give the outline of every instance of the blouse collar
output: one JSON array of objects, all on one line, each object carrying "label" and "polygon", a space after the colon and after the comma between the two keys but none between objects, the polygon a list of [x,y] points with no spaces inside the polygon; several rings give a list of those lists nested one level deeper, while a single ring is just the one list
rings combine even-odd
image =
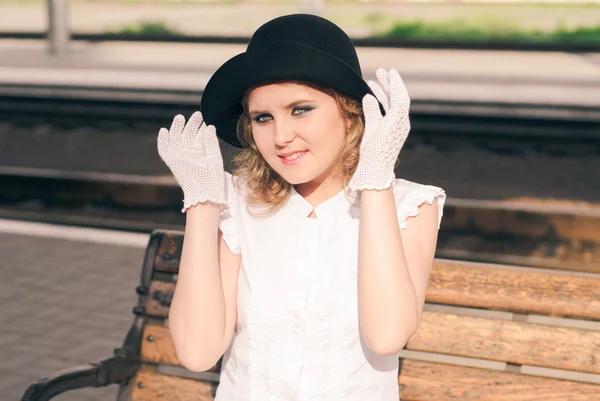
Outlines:
[{"label": "blouse collar", "polygon": [[[348,211],[350,207],[355,203],[356,197],[355,191],[350,191],[347,186],[335,194],[335,195],[315,207],[315,212],[317,220],[325,219]],[[307,217],[313,209],[313,206],[301,195],[292,187],[290,194],[290,203],[293,214],[303,217]],[[345,192],[348,192],[348,199],[346,199]]]}]

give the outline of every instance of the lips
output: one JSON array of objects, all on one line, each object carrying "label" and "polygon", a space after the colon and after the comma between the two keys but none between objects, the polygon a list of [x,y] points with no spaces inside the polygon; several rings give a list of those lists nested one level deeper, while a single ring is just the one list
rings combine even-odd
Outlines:
[{"label": "lips", "polygon": [[300,152],[304,152],[307,150],[295,150],[297,151],[292,151],[285,153],[279,154],[278,156],[282,158],[285,157],[290,156],[296,153]]},{"label": "lips", "polygon": [[303,159],[305,155],[308,151],[299,151],[301,152],[295,151],[297,152],[288,153],[286,154],[293,155],[298,155],[296,156],[292,156],[295,158],[290,159],[283,157],[280,156],[282,163],[289,166],[289,165],[293,165],[298,163]]}]

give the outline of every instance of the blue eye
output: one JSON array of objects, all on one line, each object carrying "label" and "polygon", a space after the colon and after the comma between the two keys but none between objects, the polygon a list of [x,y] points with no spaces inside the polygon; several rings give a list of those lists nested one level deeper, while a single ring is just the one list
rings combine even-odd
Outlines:
[{"label": "blue eye", "polygon": [[[310,106],[298,106],[300,107],[295,107],[292,111],[292,115],[298,116],[303,115],[314,109],[314,107]],[[253,121],[259,124],[266,123],[270,119],[273,117],[269,114],[262,114],[253,118]]]},{"label": "blue eye", "polygon": [[263,120],[263,117],[270,117],[270,115],[266,114],[261,114],[263,115],[256,116],[253,120],[258,123],[263,123],[267,121]]},{"label": "blue eye", "polygon": [[294,111],[298,111],[302,112],[298,114],[305,114],[310,111],[313,110],[313,107],[309,106],[300,106],[302,107],[298,107],[294,108]]}]

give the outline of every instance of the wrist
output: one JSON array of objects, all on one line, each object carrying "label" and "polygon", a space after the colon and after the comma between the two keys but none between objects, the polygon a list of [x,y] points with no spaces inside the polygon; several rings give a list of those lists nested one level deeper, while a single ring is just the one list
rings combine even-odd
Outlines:
[{"label": "wrist", "polygon": [[379,191],[391,188],[396,178],[395,173],[393,169],[385,169],[372,169],[369,171],[359,171],[358,169],[354,176],[350,181],[349,186],[351,190],[364,191]]},{"label": "wrist", "polygon": [[187,206],[184,205],[186,216],[186,220],[203,220],[218,219],[220,215],[221,205],[210,201],[200,201]]}]

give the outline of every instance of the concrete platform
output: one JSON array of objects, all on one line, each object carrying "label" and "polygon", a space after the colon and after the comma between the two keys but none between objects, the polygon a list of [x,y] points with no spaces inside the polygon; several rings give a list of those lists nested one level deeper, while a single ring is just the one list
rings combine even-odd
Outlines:
[{"label": "concrete platform", "polygon": [[[138,284],[145,243],[126,238],[119,242],[114,240],[120,235],[98,236],[99,230],[79,230],[72,235],[57,235],[57,228],[50,231],[34,225],[22,225],[21,233],[14,229],[16,224],[0,220],[0,297],[3,307],[0,337],[0,401],[18,401],[29,385],[39,378],[52,374],[59,370],[82,365],[112,356],[113,349],[120,346],[133,319],[131,310],[137,299],[134,288]],[[60,395],[57,399],[68,401],[107,401],[116,399],[117,385],[108,387],[77,390]],[[63,229],[61,233],[68,233],[69,229]]]},{"label": "concrete platform", "polygon": [[[414,101],[461,102],[480,102],[511,105],[522,104],[575,108],[600,108],[600,53],[574,54],[554,52],[479,51],[403,49],[358,48],[365,79],[373,79],[376,68],[397,68],[402,75]],[[227,59],[245,50],[243,45],[112,42],[93,43],[82,41],[72,42],[68,54],[58,57],[47,54],[45,41],[33,40],[1,40],[0,45],[0,94],[26,94],[43,87],[52,94],[68,93],[69,90],[85,88],[91,97],[98,89],[109,90],[115,98],[125,98],[142,90],[148,95],[161,94],[171,99],[175,96],[186,98],[199,96],[212,73]],[[580,115],[582,111],[573,111],[574,115]]]}]

